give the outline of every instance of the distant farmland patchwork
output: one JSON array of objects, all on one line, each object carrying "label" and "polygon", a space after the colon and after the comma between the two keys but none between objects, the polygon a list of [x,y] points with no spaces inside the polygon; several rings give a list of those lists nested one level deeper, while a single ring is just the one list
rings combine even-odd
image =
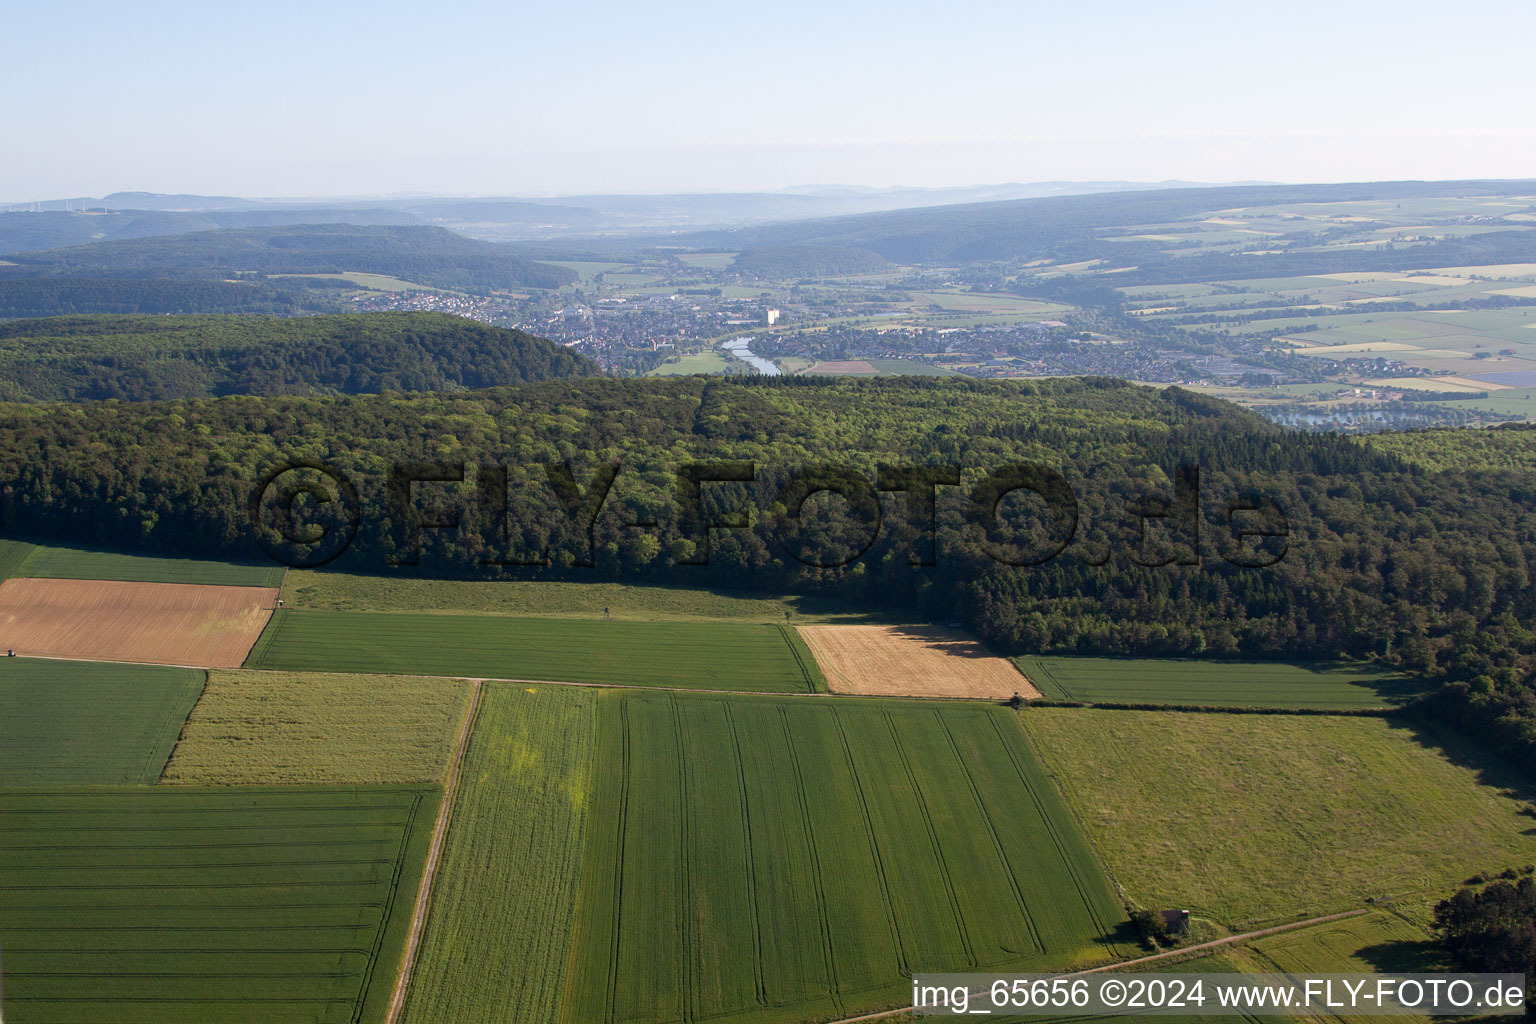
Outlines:
[{"label": "distant farmland patchwork", "polygon": [[251,1024],[382,1022],[438,796],[436,789],[284,789],[173,790],[155,789],[0,791],[6,841],[0,847],[0,920],[4,926],[6,1016],[24,1024],[112,1021],[116,1024],[196,1024],[237,1020]]},{"label": "distant farmland patchwork", "polygon": [[202,690],[205,673],[195,669],[18,658],[0,659],[0,786],[112,784],[153,784],[160,776],[182,726]]},{"label": "distant farmland patchwork", "polygon": [[1260,663],[1151,659],[1122,659],[1056,656],[1022,656],[1013,660],[1045,698],[1062,701],[1180,706],[1265,707],[1293,709],[1354,710],[1391,707],[1416,695],[1420,688],[1397,673],[1368,665]]},{"label": "distant farmland patchwork", "polygon": [[628,691],[599,697],[598,769],[564,1021],[695,1021],[725,1015],[740,1021],[789,1021],[896,1003],[906,994],[905,972],[999,966],[1061,967],[1110,957],[1116,950],[1102,943],[1124,916],[1108,884],[1006,709],[959,705],[929,706],[859,700],[811,702]]},{"label": "distant farmland patchwork", "polygon": [[[813,646],[834,682],[914,694],[1005,698],[1034,684],[1056,701],[1342,710],[1388,709],[1412,692],[1401,676],[1361,667],[1059,657],[996,658],[951,632],[865,624],[831,606],[656,588],[548,589],[548,599],[570,617],[531,616],[546,591],[296,573],[298,608],[271,613],[275,590],[246,586],[251,566],[164,564],[106,553],[0,544],[0,624],[13,639],[52,628],[56,647],[247,662],[252,668],[203,670],[24,658],[0,660],[0,818],[0,936],[6,955],[6,1016],[20,1024],[384,1023],[446,769],[471,688],[452,676],[504,678],[485,684],[402,1023],[803,1024],[904,1004],[913,970],[1058,970],[1132,955],[1113,879],[1144,906],[1178,905],[1238,928],[1391,898],[1415,920],[1465,874],[1536,860],[1512,800],[1399,724],[1377,718],[1099,711],[844,696],[789,699],[828,688]],[[1422,965],[1422,932],[1404,919],[1382,913],[1272,939],[1197,969],[1380,970]],[[48,571],[203,583],[27,578]],[[808,647],[788,617],[803,614]]]},{"label": "distant farmland patchwork", "polygon": [[338,612],[281,610],[250,654],[249,667],[292,670],[339,671],[545,680],[600,684],[722,689],[761,692],[807,692],[826,688],[814,661],[793,631],[781,626],[732,623],[602,621],[480,615]]}]

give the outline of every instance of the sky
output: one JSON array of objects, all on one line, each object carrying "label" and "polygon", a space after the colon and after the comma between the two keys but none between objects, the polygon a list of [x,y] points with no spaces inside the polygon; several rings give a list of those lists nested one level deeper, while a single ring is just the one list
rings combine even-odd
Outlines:
[{"label": "sky", "polygon": [[1519,2],[1122,2],[1072,3],[867,0],[680,2],[325,3],[54,2],[11,5],[0,19],[0,201],[15,202],[133,190],[270,197],[393,195],[542,195],[617,192],[764,190],[806,184],[937,186],[1059,180],[1325,181],[1536,176],[1536,130],[1529,73],[1536,4]]}]

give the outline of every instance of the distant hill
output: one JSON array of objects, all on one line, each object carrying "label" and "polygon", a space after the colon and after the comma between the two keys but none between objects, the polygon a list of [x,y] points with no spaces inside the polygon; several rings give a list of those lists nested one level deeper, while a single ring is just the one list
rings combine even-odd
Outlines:
[{"label": "distant hill", "polygon": [[399,210],[370,208],[346,209],[321,208],[301,209],[275,209],[253,208],[248,207],[236,210],[188,212],[171,209],[128,209],[105,212],[58,211],[0,213],[0,255],[111,241],[234,228],[270,227],[301,224],[408,225],[424,223],[420,217]]},{"label": "distant hill", "polygon": [[312,313],[342,313],[345,309],[338,303],[297,284],[297,278],[274,281],[240,281],[157,278],[56,277],[10,278],[0,276],[0,320],[82,314],[173,314],[250,313],[288,316]]},{"label": "distant hill", "polygon": [[785,245],[757,247],[743,251],[734,260],[730,270],[745,277],[782,280],[803,277],[838,276],[876,272],[888,267],[890,262],[872,250],[842,246]]},{"label": "distant hill", "polygon": [[[62,198],[20,205],[64,216],[69,211],[158,212],[166,217],[140,220],[133,236],[102,225],[59,222],[52,235],[19,245],[0,231],[0,253],[124,237],[279,223],[426,223],[447,227],[467,236],[492,241],[537,241],[588,235],[614,237],[665,229],[697,230],[945,205],[1105,192],[1200,187],[1196,182],[1057,181],[934,188],[908,187],[875,188],[843,185],[811,185],[758,193],[602,194],[549,197],[449,197],[411,196],[309,200],[256,200],[227,196],[118,192],[102,198]],[[268,212],[286,218],[238,223],[222,219],[226,213]],[[210,215],[209,223],[191,221],[198,214]],[[381,219],[361,219],[370,212]],[[175,217],[189,218],[175,227]]]},{"label": "distant hill", "polygon": [[382,274],[449,289],[552,288],[576,282],[578,275],[572,270],[526,260],[495,244],[473,240],[434,226],[370,226],[339,224],[308,224],[292,226],[231,229],[113,241],[6,256],[14,266],[0,266],[0,278],[48,276],[151,276],[246,271],[270,273],[315,274],[355,271]]},{"label": "distant hill", "polygon": [[1105,193],[929,207],[656,238],[657,244],[695,246],[708,249],[747,249],[766,246],[811,245],[863,248],[899,263],[959,263],[1032,257],[1049,253],[1080,256],[1093,253],[1093,242],[1099,229],[1163,222],[1211,210],[1290,202],[1337,202],[1435,196],[1529,194],[1536,184],[1530,181],[1464,181],[1456,182],[1393,182],[1284,186],[1230,186]]},{"label": "distant hill", "polygon": [[437,313],[374,313],[290,318],[247,316],[84,316],[0,322],[0,400],[19,401],[117,399],[129,401],[247,395],[357,394],[390,391],[446,391],[596,375],[593,362],[566,348],[522,332]]}]

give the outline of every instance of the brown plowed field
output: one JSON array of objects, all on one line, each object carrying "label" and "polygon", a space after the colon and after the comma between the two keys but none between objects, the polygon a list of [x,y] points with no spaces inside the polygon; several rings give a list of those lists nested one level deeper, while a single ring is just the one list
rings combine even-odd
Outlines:
[{"label": "brown plowed field", "polygon": [[1041,695],[1009,661],[990,654],[981,644],[961,633],[937,628],[906,626],[807,625],[798,628],[834,691],[868,695],[954,697],[1007,699],[1018,693],[1030,699]]},{"label": "brown plowed field", "polygon": [[279,590],[272,588],[26,578],[0,582],[0,648],[14,649],[18,655],[94,660],[141,662],[224,668],[239,667],[267,622]]}]

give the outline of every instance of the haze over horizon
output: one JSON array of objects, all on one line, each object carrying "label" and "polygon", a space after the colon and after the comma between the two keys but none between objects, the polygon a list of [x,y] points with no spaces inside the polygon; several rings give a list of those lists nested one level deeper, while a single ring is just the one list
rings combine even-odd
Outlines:
[{"label": "haze over horizon", "polygon": [[164,1],[131,7],[69,0],[12,11],[1,87],[30,101],[13,105],[5,134],[9,150],[29,155],[0,169],[0,198],[11,201],[126,191],[262,196],[400,194],[500,195],[775,190],[800,181],[940,187],[987,181],[1341,181],[1530,176],[1536,166],[1536,134],[1528,117],[1527,42],[1536,35],[1536,7],[1510,2],[1472,2],[1447,19],[1442,4],[1289,4],[1284,12],[1195,2],[1151,7],[1121,1],[1077,10],[1039,3],[932,5],[855,1],[832,6],[793,0],[767,12],[687,2],[642,9],[603,0],[577,18],[558,10],[468,2],[428,15],[403,3],[264,6],[257,18],[243,10]]}]

